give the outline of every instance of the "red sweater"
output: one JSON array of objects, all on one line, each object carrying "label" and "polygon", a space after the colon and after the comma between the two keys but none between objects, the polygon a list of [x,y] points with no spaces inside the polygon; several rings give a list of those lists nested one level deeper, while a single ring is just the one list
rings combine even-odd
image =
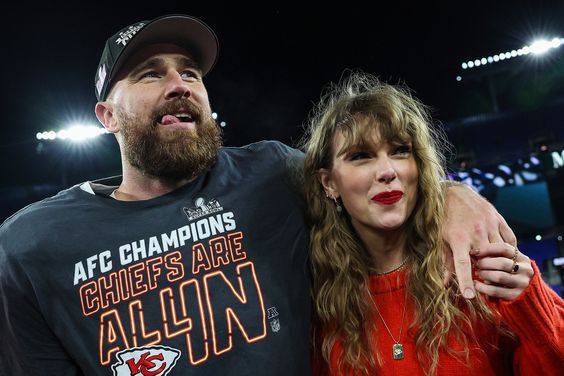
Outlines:
[{"label": "red sweater", "polygon": [[[500,342],[495,329],[486,325],[476,328],[477,341],[469,343],[470,356],[468,365],[451,356],[443,349],[439,349],[439,364],[436,375],[477,375],[481,376],[496,375],[564,375],[564,301],[542,281],[537,266],[533,263],[535,274],[529,285],[514,302],[498,300],[491,303],[498,308],[503,319],[518,337],[518,342],[508,341]],[[370,277],[370,287],[375,301],[393,336],[403,345],[405,357],[401,360],[393,360],[392,355],[393,341],[376,312],[373,317],[377,330],[376,341],[384,365],[378,369],[378,375],[411,376],[424,375],[416,356],[413,332],[407,330],[414,317],[413,305],[408,300],[401,339],[398,339],[400,331],[405,295],[405,269],[387,275]],[[316,360],[313,372],[318,375],[338,375],[337,362],[342,352],[341,343],[336,343],[331,352],[331,372]],[[460,345],[451,341],[449,345],[455,349],[461,349]],[[490,346],[493,342],[499,347]]]}]

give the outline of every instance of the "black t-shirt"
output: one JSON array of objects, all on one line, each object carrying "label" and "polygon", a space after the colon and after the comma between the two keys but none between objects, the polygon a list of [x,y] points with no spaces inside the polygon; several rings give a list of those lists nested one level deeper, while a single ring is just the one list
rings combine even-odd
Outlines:
[{"label": "black t-shirt", "polygon": [[[118,201],[101,194],[91,194],[76,186],[23,209],[5,221],[0,230],[0,291],[2,299],[0,335],[11,347],[1,349],[4,371],[9,370],[13,359],[8,355],[16,354],[28,369],[25,375],[137,375],[141,376],[182,375],[302,375],[309,374],[309,295],[307,257],[308,231],[304,222],[299,191],[295,189],[293,171],[302,161],[302,153],[278,142],[260,142],[241,148],[222,148],[217,161],[208,173],[170,193],[150,200],[130,202]],[[94,182],[106,186],[119,185],[120,178]]]}]

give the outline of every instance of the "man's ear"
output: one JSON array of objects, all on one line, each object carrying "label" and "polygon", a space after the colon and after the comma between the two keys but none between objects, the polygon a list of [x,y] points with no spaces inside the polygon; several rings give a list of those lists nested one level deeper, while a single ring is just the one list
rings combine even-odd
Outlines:
[{"label": "man's ear", "polygon": [[108,132],[113,133],[117,133],[119,130],[116,119],[114,115],[114,108],[113,104],[107,101],[102,102],[97,102],[95,108],[96,116],[98,120],[104,127]]},{"label": "man's ear", "polygon": [[340,197],[339,193],[332,178],[329,170],[323,168],[318,171],[318,178],[325,191],[326,195],[333,199],[336,199]]}]

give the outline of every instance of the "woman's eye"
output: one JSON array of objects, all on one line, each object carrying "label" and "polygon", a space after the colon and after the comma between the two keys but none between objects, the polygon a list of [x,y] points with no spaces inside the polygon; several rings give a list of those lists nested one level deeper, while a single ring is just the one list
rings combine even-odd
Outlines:
[{"label": "woman's eye", "polygon": [[394,154],[399,155],[406,155],[410,154],[412,149],[411,146],[412,145],[400,145],[396,147],[394,151]]},{"label": "woman's eye", "polygon": [[349,157],[349,160],[353,161],[356,160],[360,160],[364,159],[369,158],[369,154],[366,152],[353,152],[355,153],[351,153]]}]

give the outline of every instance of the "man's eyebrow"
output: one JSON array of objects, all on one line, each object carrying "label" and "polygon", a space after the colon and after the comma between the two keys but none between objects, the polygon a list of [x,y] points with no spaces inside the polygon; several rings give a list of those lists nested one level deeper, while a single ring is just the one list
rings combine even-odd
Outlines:
[{"label": "man's eyebrow", "polygon": [[129,76],[134,76],[141,72],[142,71],[149,69],[155,69],[163,65],[164,65],[164,60],[161,58],[157,57],[153,57],[143,62],[135,67],[129,74]]},{"label": "man's eyebrow", "polygon": [[[133,69],[129,74],[129,76],[135,76],[141,72],[145,70],[156,69],[163,66],[165,63],[163,58],[157,57],[153,57],[146,60]],[[198,64],[192,59],[186,56],[182,56],[175,59],[178,66],[186,67],[198,70],[199,71],[201,70]]]},{"label": "man's eyebrow", "polygon": [[196,69],[199,71],[201,70],[198,63],[192,59],[186,56],[182,56],[177,58],[176,59],[177,64],[184,67]]}]

